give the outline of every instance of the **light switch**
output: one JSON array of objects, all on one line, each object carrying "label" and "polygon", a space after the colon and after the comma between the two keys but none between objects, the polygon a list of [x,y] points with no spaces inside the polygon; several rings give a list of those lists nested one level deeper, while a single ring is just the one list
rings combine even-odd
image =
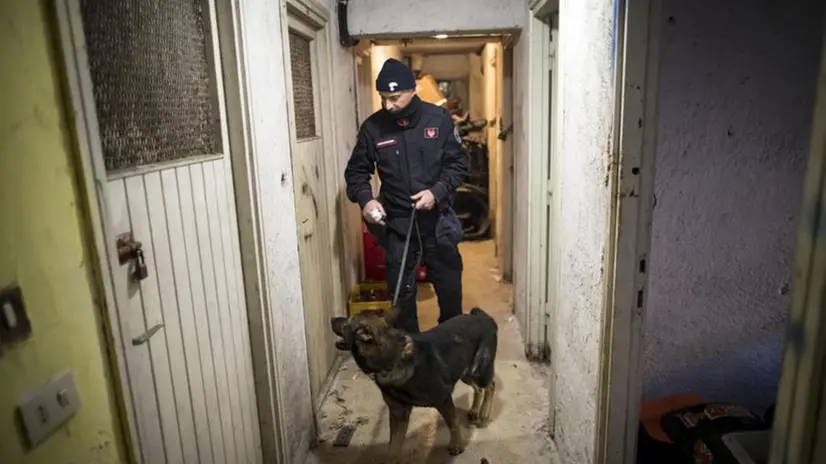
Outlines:
[{"label": "light switch", "polygon": [[31,332],[30,322],[27,316],[23,302],[22,291],[20,287],[16,285],[12,285],[0,291],[0,337],[5,342],[9,342],[21,340],[28,336]]},{"label": "light switch", "polygon": [[80,400],[73,379],[72,371],[68,371],[56,377],[45,384],[26,392],[18,407],[24,430],[31,447],[40,443],[71,418],[78,410],[80,406]]},{"label": "light switch", "polygon": [[17,317],[15,313],[14,308],[10,302],[4,302],[2,306],[2,313],[4,319],[4,323],[10,330],[14,330],[17,326]]}]

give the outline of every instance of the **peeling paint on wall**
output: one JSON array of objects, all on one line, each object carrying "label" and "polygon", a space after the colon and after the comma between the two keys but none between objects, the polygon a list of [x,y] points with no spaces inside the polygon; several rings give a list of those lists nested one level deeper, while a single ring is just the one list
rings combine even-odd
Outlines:
[{"label": "peeling paint on wall", "polygon": [[778,2],[734,1],[730,2],[666,0],[663,5],[656,187],[657,202],[653,219],[648,309],[644,326],[644,396],[648,398],[687,392],[698,394],[710,401],[732,401],[762,411],[774,400],[779,380],[795,245],[822,34],[823,2],[816,0],[797,1],[793,8]]}]

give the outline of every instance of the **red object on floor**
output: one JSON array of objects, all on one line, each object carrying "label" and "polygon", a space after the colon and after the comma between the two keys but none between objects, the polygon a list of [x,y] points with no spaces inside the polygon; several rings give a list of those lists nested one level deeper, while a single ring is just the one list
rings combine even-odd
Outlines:
[{"label": "red object on floor", "polygon": [[[363,229],[364,267],[366,280],[371,281],[382,281],[386,279],[385,252],[364,224]],[[420,282],[426,280],[426,267],[422,263],[417,270],[417,280]]]}]

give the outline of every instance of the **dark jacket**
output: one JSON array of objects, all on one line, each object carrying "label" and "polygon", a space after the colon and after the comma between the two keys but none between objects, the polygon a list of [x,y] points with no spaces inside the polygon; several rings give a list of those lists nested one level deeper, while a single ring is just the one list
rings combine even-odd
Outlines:
[{"label": "dark jacket", "polygon": [[344,173],[348,198],[362,207],[373,198],[370,180],[377,167],[381,185],[379,200],[384,207],[389,219],[405,217],[410,214],[413,202],[410,197],[417,192],[428,189],[433,193],[437,203],[436,209],[449,205],[456,189],[464,180],[467,174],[469,162],[450,114],[448,110],[415,98],[401,115],[394,115],[384,110],[374,113],[361,126],[356,143]]}]

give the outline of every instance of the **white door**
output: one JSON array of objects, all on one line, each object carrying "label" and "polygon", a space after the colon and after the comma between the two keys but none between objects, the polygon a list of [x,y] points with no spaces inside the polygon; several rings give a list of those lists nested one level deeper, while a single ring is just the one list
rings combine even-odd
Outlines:
[{"label": "white door", "polygon": [[[548,139],[548,150],[547,165],[542,174],[548,193],[543,219],[546,232],[544,238],[546,245],[543,265],[545,270],[544,280],[543,305],[546,352],[545,356],[552,366],[556,365],[556,351],[554,347],[557,330],[556,318],[558,301],[560,249],[557,237],[552,234],[551,230],[559,230],[559,217],[561,209],[561,187],[560,168],[561,140],[559,136],[561,117],[561,83],[559,77],[559,44],[558,13],[549,18],[550,28],[546,43],[548,52],[547,86],[548,92],[548,111],[549,117],[547,121]],[[549,386],[549,398],[550,402],[549,421],[550,430],[554,430],[554,424],[556,409],[555,381],[550,381]],[[557,371],[552,369],[551,375],[557,375]]]},{"label": "white door", "polygon": [[531,19],[531,26],[536,31],[532,35],[535,57],[532,73],[537,76],[536,83],[532,90],[544,104],[534,106],[532,113],[534,120],[532,127],[532,143],[530,193],[531,199],[529,219],[529,250],[537,250],[529,255],[529,295],[525,336],[526,352],[532,359],[546,361],[550,360],[554,326],[552,319],[556,300],[558,273],[558,251],[556,247],[556,238],[553,234],[555,217],[559,210],[559,199],[558,155],[557,118],[558,98],[556,51],[557,30],[554,17]]},{"label": "white door", "polygon": [[[110,265],[111,288],[116,305],[113,331],[120,339],[119,359],[132,414],[131,423],[142,463],[248,463],[261,461],[260,442],[230,158],[215,5],[207,0],[69,0],[68,18],[71,25],[83,107],[87,122]],[[140,253],[128,251],[133,240],[141,242]],[[145,265],[144,277],[136,274]]]},{"label": "white door", "polygon": [[335,288],[333,280],[331,243],[329,198],[325,183],[328,168],[325,155],[327,131],[324,126],[331,113],[328,103],[321,63],[328,58],[325,31],[321,26],[289,13],[288,19],[287,47],[289,51],[291,136],[293,183],[298,229],[298,244],[310,374],[311,393],[315,405],[337,356],[334,337],[329,327],[330,318],[339,314],[333,306]]}]

